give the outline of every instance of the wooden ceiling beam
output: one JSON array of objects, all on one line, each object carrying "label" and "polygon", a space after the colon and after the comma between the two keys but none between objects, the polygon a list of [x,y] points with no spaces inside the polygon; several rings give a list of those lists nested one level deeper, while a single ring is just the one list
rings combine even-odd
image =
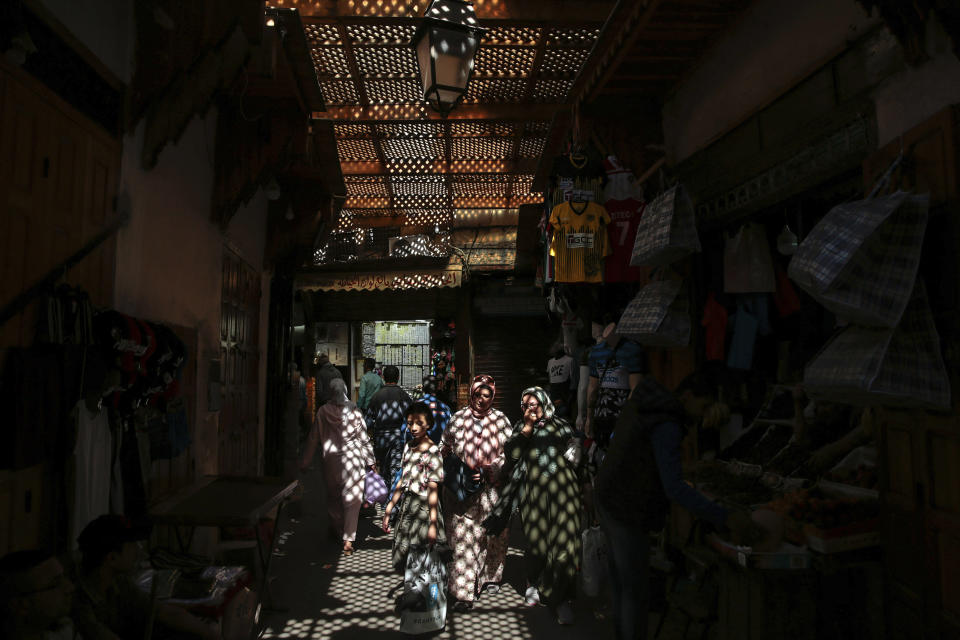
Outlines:
[{"label": "wooden ceiling beam", "polygon": [[626,83],[645,82],[668,83],[674,82],[681,77],[680,74],[640,74],[634,73],[632,74],[618,74],[612,81],[608,83],[608,87],[617,88]]},{"label": "wooden ceiling beam", "polygon": [[[558,15],[576,15],[579,22],[603,22],[615,4],[614,0],[511,0],[507,2],[500,0],[473,0],[474,8],[478,19],[482,21],[508,20],[513,21],[546,22],[555,21]],[[303,16],[318,18],[374,19],[379,21],[419,19],[423,15],[418,11],[411,11],[411,5],[416,8],[418,4],[402,0],[386,0],[377,6],[369,8],[358,0],[285,0],[282,6],[297,8]]]},{"label": "wooden ceiling beam", "polygon": [[610,59],[605,61],[605,68],[600,77],[587,91],[587,97],[583,102],[588,103],[593,101],[597,93],[612,77],[623,60],[646,27],[655,16],[662,0],[649,0],[635,24],[622,24],[621,28],[629,30],[627,35],[615,38],[618,45],[618,51]]},{"label": "wooden ceiling beam", "polygon": [[[425,104],[419,105],[378,105],[366,107],[359,106],[327,107],[326,111],[313,113],[315,119],[330,120],[346,123],[367,121],[389,123],[407,123],[413,121],[445,121],[441,115],[427,108]],[[446,120],[504,120],[517,121],[550,120],[557,111],[567,106],[562,104],[460,104],[447,116]]]},{"label": "wooden ceiling beam", "polygon": [[387,170],[385,166],[377,161],[341,161],[341,169],[344,176],[353,175],[442,175],[447,173],[456,174],[534,174],[538,160],[534,158],[523,158],[514,160],[452,160],[448,166],[444,159],[426,161],[422,171],[413,170],[392,172]]}]

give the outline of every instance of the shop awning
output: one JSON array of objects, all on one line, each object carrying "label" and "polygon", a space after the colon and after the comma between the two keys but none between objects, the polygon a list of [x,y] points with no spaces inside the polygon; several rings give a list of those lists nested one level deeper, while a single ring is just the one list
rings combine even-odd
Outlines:
[{"label": "shop awning", "polygon": [[462,271],[459,266],[449,265],[445,268],[401,269],[403,270],[390,269],[363,271],[345,271],[301,274],[296,277],[295,289],[311,291],[376,291],[459,287],[462,283]]}]

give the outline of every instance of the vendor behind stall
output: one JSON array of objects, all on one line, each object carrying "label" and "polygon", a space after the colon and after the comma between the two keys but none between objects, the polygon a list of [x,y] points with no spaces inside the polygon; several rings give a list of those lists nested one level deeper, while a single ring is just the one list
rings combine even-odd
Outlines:
[{"label": "vendor behind stall", "polygon": [[685,379],[672,394],[650,377],[643,378],[632,392],[616,423],[616,431],[597,475],[597,500],[601,524],[607,539],[612,572],[610,581],[613,597],[616,637],[621,640],[633,640],[646,637],[649,596],[649,533],[664,528],[670,502],[674,502],[721,530],[729,530],[736,543],[749,544],[763,538],[764,532],[745,512],[730,511],[708,499],[682,480],[681,447],[685,426],[699,423],[709,414],[712,420],[719,419],[725,412],[711,408],[717,403],[717,387],[706,374],[697,372]]},{"label": "vendor behind stall", "polygon": [[864,445],[873,441],[875,416],[872,408],[860,409],[847,405],[815,400],[811,400],[805,404],[806,395],[804,389],[798,385],[793,391],[795,410],[795,440],[803,444],[813,451],[807,466],[810,472],[818,475],[826,471],[856,447]]}]

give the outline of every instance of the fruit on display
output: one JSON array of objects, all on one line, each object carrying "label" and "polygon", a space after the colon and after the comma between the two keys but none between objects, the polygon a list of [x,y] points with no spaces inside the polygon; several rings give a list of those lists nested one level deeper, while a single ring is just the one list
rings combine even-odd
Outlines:
[{"label": "fruit on display", "polygon": [[861,499],[851,497],[830,495],[815,487],[814,489],[802,489],[787,493],[769,503],[768,508],[797,522],[813,525],[819,529],[827,530],[844,527],[875,519],[879,516],[879,502],[875,500]]},{"label": "fruit on display", "polygon": [[831,481],[859,487],[869,489],[876,489],[878,485],[878,476],[876,468],[872,466],[862,464],[858,466],[842,469],[835,469],[827,473],[825,477]]},{"label": "fruit on display", "polygon": [[758,477],[738,475],[730,471],[728,467],[722,463],[710,462],[700,464],[695,471],[687,477],[694,482],[704,491],[719,499],[732,504],[746,507],[764,503],[772,499],[775,494],[771,488],[762,483]]}]

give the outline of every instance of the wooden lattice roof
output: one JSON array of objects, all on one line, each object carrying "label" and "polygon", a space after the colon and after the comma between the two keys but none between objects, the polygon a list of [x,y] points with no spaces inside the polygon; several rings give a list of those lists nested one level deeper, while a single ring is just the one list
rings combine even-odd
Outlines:
[{"label": "wooden lattice roof", "polygon": [[[299,8],[327,110],[314,116],[332,121],[346,188],[338,229],[373,228],[450,228],[458,218],[466,218],[480,210],[509,212],[524,204],[542,201],[542,194],[532,191],[533,177],[556,112],[566,106],[567,95],[599,35],[613,2],[516,2],[509,9],[497,0],[476,0],[474,4],[485,31],[465,100],[444,120],[423,102],[417,60],[409,44],[428,1],[363,0],[298,2],[276,0],[277,6]],[[577,11],[555,11],[576,6]]]}]

